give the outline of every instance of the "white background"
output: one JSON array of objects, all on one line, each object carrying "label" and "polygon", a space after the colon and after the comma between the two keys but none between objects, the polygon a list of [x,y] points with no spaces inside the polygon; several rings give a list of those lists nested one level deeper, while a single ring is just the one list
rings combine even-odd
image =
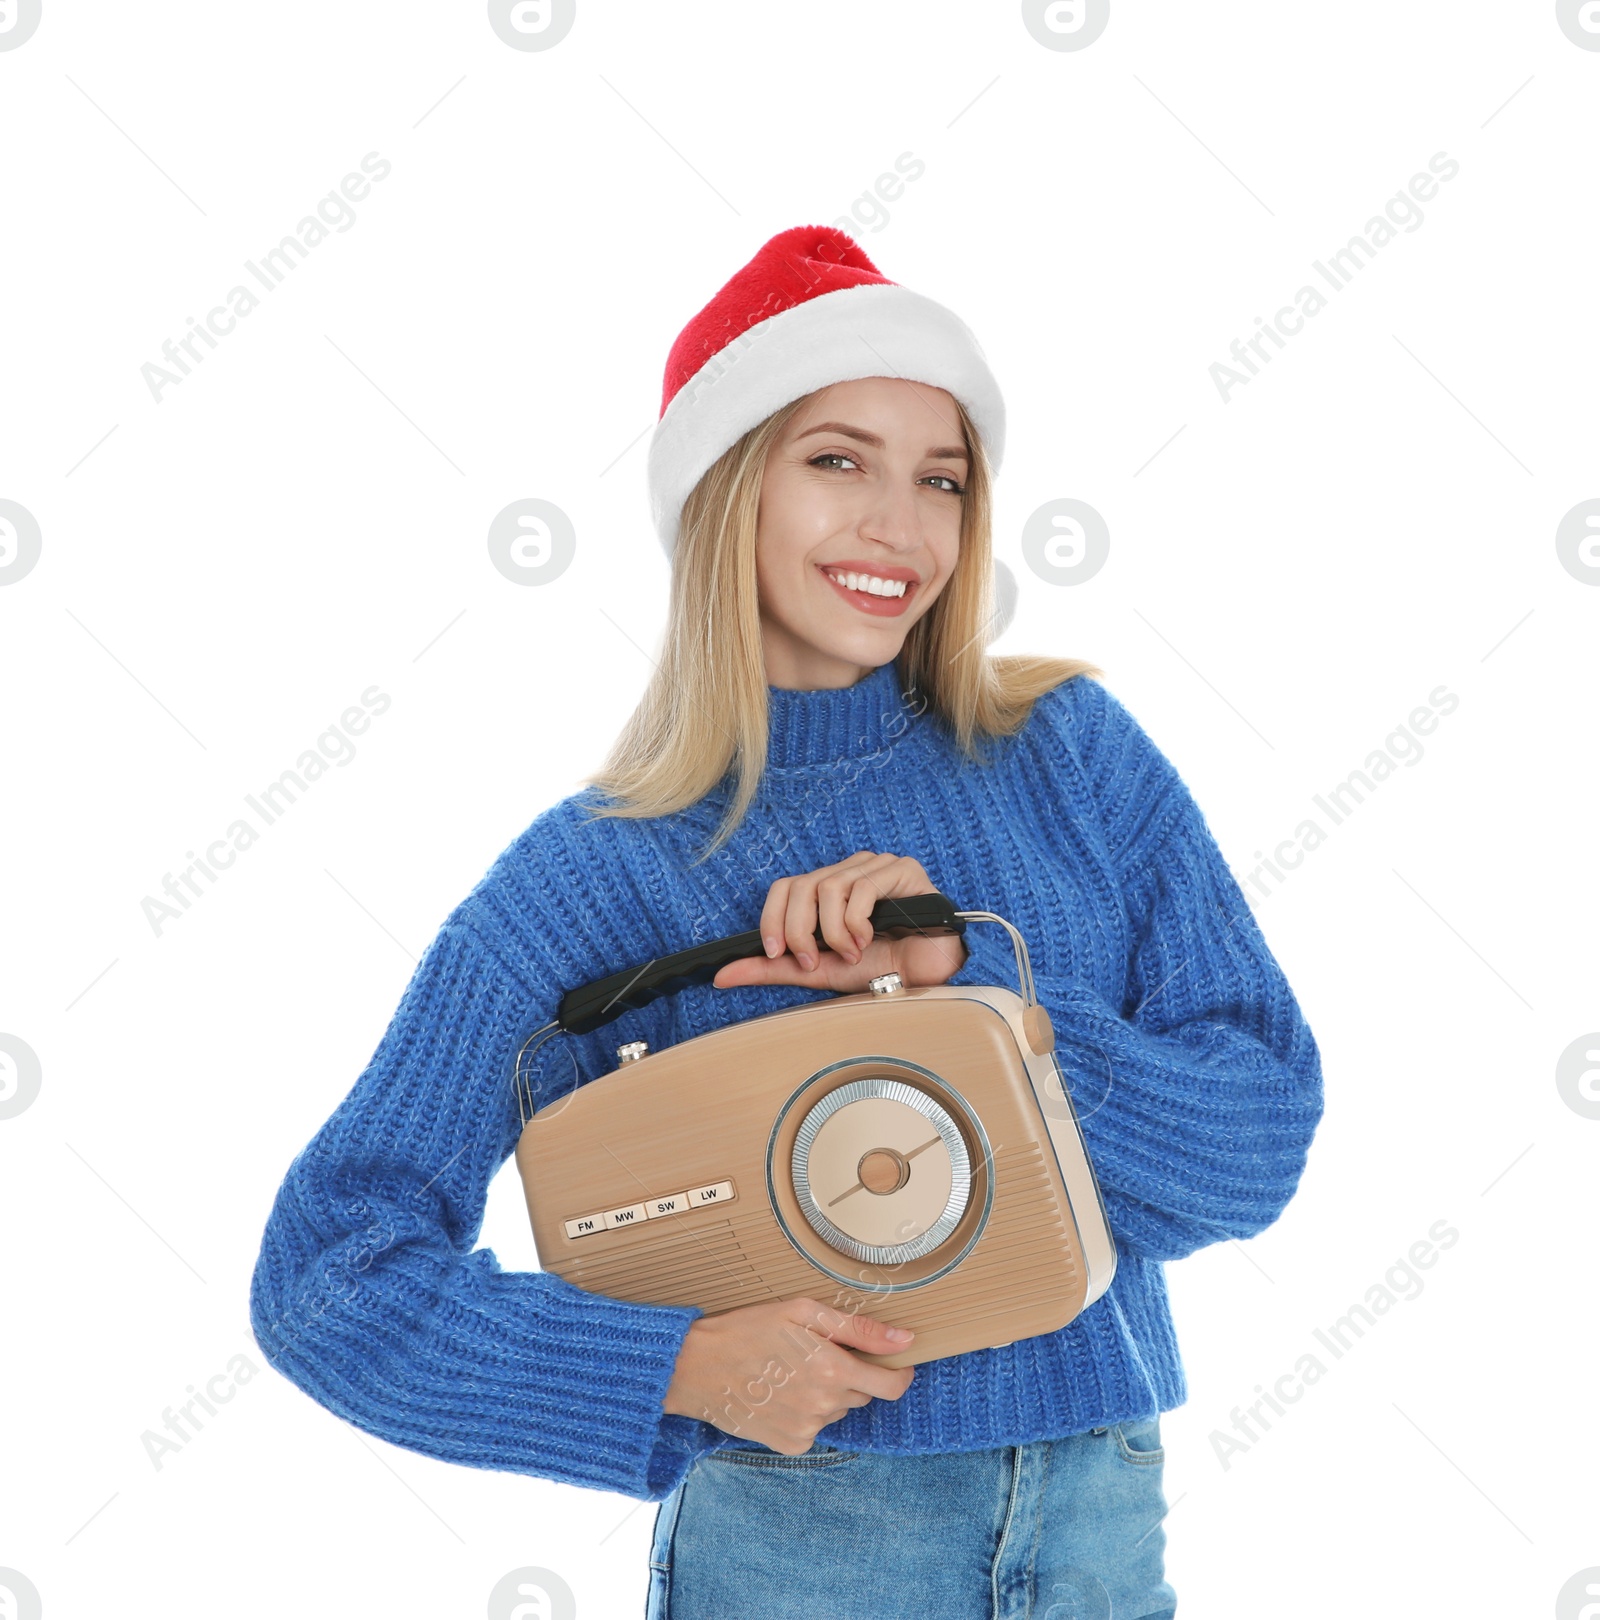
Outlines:
[{"label": "white background", "polygon": [[[268,1206],[288,1164],[356,1080],[440,921],[516,834],[597,764],[641,692],[662,629],[668,569],[648,520],[643,467],[667,349],[680,327],[773,232],[840,219],[908,151],[926,171],[857,235],[884,273],[955,308],[980,336],[1009,404],[995,546],[1021,583],[1016,619],[994,649],[1086,655],[1184,773],[1240,880],[1444,685],[1460,704],[1258,909],[1323,1052],[1328,1105],[1299,1193],[1273,1228],[1168,1268],[1191,1400],[1165,1416],[1168,1570],[1187,1620],[1374,1614],[1548,1615],[1576,1572],[1598,1564],[1594,1187],[1600,1123],[1562,1100],[1556,1060],[1600,1022],[1594,949],[1595,643],[1600,596],[1557,557],[1562,515],[1597,496],[1594,184],[1600,63],[1540,4],[1122,4],[1088,49],[1045,49],[1012,4],[587,4],[557,47],[515,50],[478,5],[45,5],[38,33],[0,58],[0,493],[38,520],[41,560],[0,595],[5,840],[0,1028],[39,1055],[39,1099],[0,1126],[0,1559],[39,1587],[47,1614],[482,1616],[493,1584],[521,1564],[559,1570],[586,1618],[641,1614],[653,1506],[525,1477],[439,1464],[346,1426],[268,1369],[248,1330],[247,1287]],[[357,746],[178,920],[155,933],[140,907],[374,684],[393,699]],[[157,404],[140,373],[373,151],[393,167],[336,233]],[[1223,402],[1208,369],[1279,307],[1442,151],[1460,172],[1256,378]],[[1214,1438],[1442,1219],[1460,1240],[1257,1444],[1221,1463]],[[576,560],[557,581],[521,589],[489,564],[492,516],[525,496],[556,502],[576,525]],[[1031,511],[1070,495],[1107,518],[1112,552],[1096,577],[1065,589],[1030,572],[1017,541]],[[261,1370],[186,1448],[153,1467],[140,1436],[241,1353]],[[482,1236],[508,1267],[536,1263],[509,1163]]]}]

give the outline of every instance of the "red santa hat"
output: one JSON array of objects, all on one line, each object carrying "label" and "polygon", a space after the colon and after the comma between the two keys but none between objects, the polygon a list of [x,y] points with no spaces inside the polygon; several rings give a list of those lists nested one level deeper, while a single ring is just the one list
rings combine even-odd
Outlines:
[{"label": "red santa hat", "polygon": [[886,278],[851,237],[832,226],[804,225],[773,235],[686,325],[672,346],[665,370],[660,414],[649,451],[648,480],[655,527],[669,558],[675,547],[683,504],[707,469],[747,431],[790,401],[837,382],[876,376],[897,377],[945,389],[963,405],[975,424],[991,466],[998,470],[1004,447],[1005,412],[1001,393],[974,335],[958,317],[941,305]]}]

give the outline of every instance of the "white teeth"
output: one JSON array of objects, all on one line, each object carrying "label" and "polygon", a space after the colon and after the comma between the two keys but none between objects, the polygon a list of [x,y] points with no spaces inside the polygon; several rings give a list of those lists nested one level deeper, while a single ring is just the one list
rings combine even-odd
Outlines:
[{"label": "white teeth", "polygon": [[827,570],[829,577],[851,589],[875,595],[898,598],[904,595],[907,581],[893,581],[870,575]]}]

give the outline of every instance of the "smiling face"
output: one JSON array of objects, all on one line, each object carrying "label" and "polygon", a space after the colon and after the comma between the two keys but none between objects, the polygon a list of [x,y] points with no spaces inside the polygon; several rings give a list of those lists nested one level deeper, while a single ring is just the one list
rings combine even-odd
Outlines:
[{"label": "smiling face", "polygon": [[955,402],[946,390],[893,378],[866,378],[832,385],[812,395],[787,424],[765,459],[758,514],[756,564],[767,683],[777,687],[809,690],[845,687],[896,657],[910,628],[930,609],[957,565],[968,460]]}]

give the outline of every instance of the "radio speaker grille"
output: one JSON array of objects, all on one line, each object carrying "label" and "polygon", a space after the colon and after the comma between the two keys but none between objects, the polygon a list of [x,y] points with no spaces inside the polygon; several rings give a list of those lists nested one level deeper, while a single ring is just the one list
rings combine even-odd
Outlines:
[{"label": "radio speaker grille", "polygon": [[[830,1296],[839,1285],[809,1265],[784,1237],[765,1207],[705,1222],[694,1213],[666,1218],[677,1230],[658,1232],[643,1228],[605,1255],[579,1256],[557,1269],[573,1285],[608,1296],[657,1305],[699,1304],[707,1315],[768,1300],[808,1295],[832,1303]],[[1005,1189],[1011,1218],[1007,1235],[987,1233],[959,1269],[964,1285],[962,1300],[943,1312],[923,1302],[916,1310],[916,1327],[924,1332],[992,1308],[1014,1308],[1034,1298],[1053,1299],[1080,1285],[1082,1263],[1056,1199],[1053,1180],[1039,1144],[1030,1143],[993,1152],[997,1189]],[[1037,1249],[1044,1237],[1059,1255],[1046,1280],[1034,1288],[1018,1276],[1013,1259],[1016,1249]],[[876,1296],[863,1287],[860,1307],[870,1307]]]}]

